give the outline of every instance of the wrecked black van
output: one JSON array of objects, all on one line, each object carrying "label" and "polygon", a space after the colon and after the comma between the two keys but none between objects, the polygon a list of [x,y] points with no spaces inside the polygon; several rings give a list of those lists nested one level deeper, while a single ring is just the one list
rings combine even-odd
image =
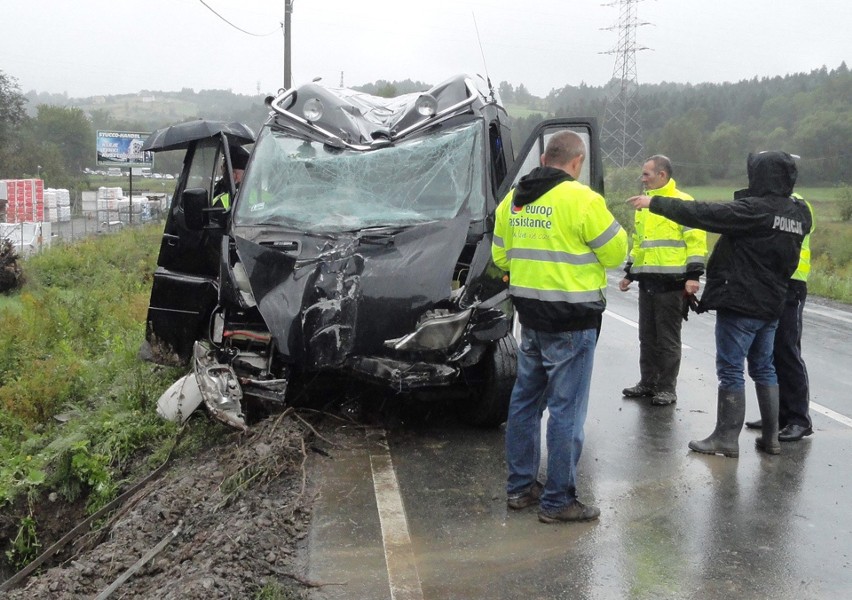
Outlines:
[{"label": "wrecked black van", "polygon": [[[538,124],[515,159],[507,114],[493,88],[480,77],[458,75],[425,92],[388,99],[311,82],[267,99],[271,114],[257,137],[241,184],[234,185],[229,147],[254,143],[252,133],[238,124],[194,122],[197,135],[177,135],[169,148],[186,148],[186,156],[167,220],[152,289],[146,333],[150,357],[176,356],[192,363],[197,388],[209,412],[226,423],[245,429],[247,409],[287,405],[291,382],[333,377],[371,382],[395,391],[401,399],[443,398],[455,403],[466,421],[477,426],[496,426],[505,421],[515,375],[517,346],[513,334],[513,309],[507,294],[507,277],[490,261],[494,208],[512,184],[537,165],[549,136],[567,127],[581,134],[589,150],[581,180],[603,193],[597,126],[593,119],[551,119]],[[233,199],[228,209],[211,204],[220,173],[227,180]],[[152,135],[145,150],[165,149],[163,130]]]}]

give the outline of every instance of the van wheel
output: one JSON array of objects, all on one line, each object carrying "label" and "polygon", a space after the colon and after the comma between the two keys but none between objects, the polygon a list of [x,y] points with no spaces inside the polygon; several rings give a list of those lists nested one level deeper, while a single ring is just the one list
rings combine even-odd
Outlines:
[{"label": "van wheel", "polygon": [[518,347],[514,336],[508,334],[490,346],[480,362],[466,371],[465,375],[471,391],[469,398],[460,405],[460,416],[464,422],[475,427],[488,428],[495,428],[505,422],[508,415],[509,403],[516,376]]}]

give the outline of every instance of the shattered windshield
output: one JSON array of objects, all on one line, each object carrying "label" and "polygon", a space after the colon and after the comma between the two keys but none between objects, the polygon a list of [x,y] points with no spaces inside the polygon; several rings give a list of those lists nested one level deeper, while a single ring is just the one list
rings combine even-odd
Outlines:
[{"label": "shattered windshield", "polygon": [[257,142],[249,170],[242,183],[235,209],[234,220],[235,225],[273,224],[313,232],[336,232],[383,226],[402,226],[454,218],[467,204],[473,220],[484,219],[485,206],[481,122],[475,122],[431,136],[423,136],[380,149],[368,151],[341,150],[295,138],[286,132],[267,127]]}]

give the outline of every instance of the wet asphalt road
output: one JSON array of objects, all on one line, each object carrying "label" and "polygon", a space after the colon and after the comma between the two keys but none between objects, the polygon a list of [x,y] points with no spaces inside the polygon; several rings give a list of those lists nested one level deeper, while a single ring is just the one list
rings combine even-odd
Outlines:
[{"label": "wet asphalt road", "polygon": [[[755,432],[742,431],[739,459],[699,455],[686,449],[689,440],[708,436],[715,424],[715,380],[712,315],[692,315],[684,327],[684,352],[676,406],[652,407],[647,401],[623,400],[620,390],[638,379],[636,290],[623,294],[610,287],[609,307],[598,348],[578,484],[581,499],[601,506],[601,520],[587,524],[545,525],[537,522],[535,508],[508,512],[504,500],[503,428],[489,432],[471,430],[454,423],[410,423],[393,431],[350,429],[334,433],[341,446],[328,458],[316,458],[316,501],[307,565],[309,578],[329,584],[312,593],[316,599],[618,599],[838,599],[852,597],[852,514],[849,497],[852,484],[852,399],[847,391],[852,369],[852,310],[809,299],[803,345],[811,380],[815,435],[798,443],[783,444],[781,456],[766,456],[754,449]],[[748,391],[747,420],[759,415],[752,388]]]}]

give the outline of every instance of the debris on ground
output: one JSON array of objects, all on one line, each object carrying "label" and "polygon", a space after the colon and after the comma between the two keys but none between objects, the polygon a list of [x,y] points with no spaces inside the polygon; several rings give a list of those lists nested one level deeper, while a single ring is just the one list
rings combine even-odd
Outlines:
[{"label": "debris on ground", "polygon": [[297,550],[308,533],[311,499],[304,465],[316,434],[311,424],[290,410],[259,422],[248,435],[235,434],[195,455],[175,460],[161,477],[151,481],[93,531],[74,542],[62,563],[26,580],[17,588],[0,596],[11,600],[39,598],[145,598],[193,600],[224,598],[302,598],[307,588],[323,585],[301,577]]}]

